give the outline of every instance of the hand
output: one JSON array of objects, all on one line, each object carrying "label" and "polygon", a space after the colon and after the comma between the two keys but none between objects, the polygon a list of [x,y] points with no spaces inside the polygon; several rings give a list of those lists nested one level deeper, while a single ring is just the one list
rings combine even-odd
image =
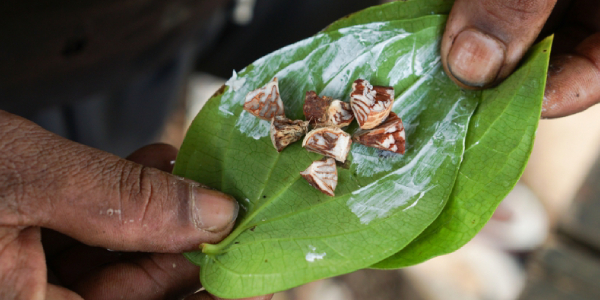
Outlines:
[{"label": "hand", "polygon": [[[121,299],[150,299],[181,298],[199,289],[198,268],[190,263],[179,253],[196,249],[203,242],[213,243],[222,240],[232,229],[238,210],[237,202],[230,197],[219,192],[203,188],[197,183],[168,174],[178,150],[168,145],[153,145],[140,149],[129,157],[130,161],[58,137],[19,117],[0,111],[0,299]],[[191,296],[186,299],[216,299],[203,292]],[[141,251],[136,253],[123,253],[119,251]],[[254,299],[271,299],[267,296]]]},{"label": "hand", "polygon": [[450,13],[443,39],[441,52],[443,65],[447,73],[460,86],[473,89],[485,88],[497,84],[510,75],[543,28],[543,36],[556,32],[543,106],[542,117],[548,118],[561,117],[585,110],[600,101],[600,22],[600,2],[596,0],[574,0],[570,1],[542,0],[457,0]]}]

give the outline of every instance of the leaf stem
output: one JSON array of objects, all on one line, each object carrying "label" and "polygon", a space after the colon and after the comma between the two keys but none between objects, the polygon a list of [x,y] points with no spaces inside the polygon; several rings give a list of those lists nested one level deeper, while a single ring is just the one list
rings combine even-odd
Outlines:
[{"label": "leaf stem", "polygon": [[217,244],[211,244],[205,243],[201,245],[202,251],[205,254],[214,255],[221,254],[223,249],[227,246],[241,234],[245,230],[246,230],[245,226],[248,222],[247,223],[245,219],[244,222],[237,228],[228,236],[223,240]]},{"label": "leaf stem", "polygon": [[210,254],[208,255],[215,254],[219,254],[221,246],[220,248],[219,245],[203,243],[201,246],[202,252],[205,254]]},{"label": "leaf stem", "polygon": [[266,202],[264,203],[253,212],[245,217],[243,221],[223,240],[217,244],[202,244],[202,253],[212,255],[221,254],[223,249],[229,245],[234,240],[244,231],[251,227],[249,224],[264,207],[269,204],[275,200],[292,185],[302,177],[298,173],[290,183],[282,188]]}]

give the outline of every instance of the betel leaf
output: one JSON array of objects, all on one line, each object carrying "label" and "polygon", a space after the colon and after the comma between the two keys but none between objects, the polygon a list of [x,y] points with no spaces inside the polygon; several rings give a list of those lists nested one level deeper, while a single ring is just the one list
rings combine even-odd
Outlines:
[{"label": "betel leaf", "polygon": [[447,15],[452,7],[454,0],[409,0],[402,3],[389,3],[370,7],[356,13],[352,14],[334,22],[325,28],[323,31],[331,31],[346,27],[376,22],[380,22],[419,18],[428,15]]},{"label": "betel leaf", "polygon": [[[175,173],[220,189],[240,200],[245,210],[231,235],[218,245],[203,246],[203,253],[188,254],[188,258],[202,266],[201,280],[205,288],[216,295],[227,298],[239,298],[282,290],[311,281],[367,267],[399,251],[427,227],[441,211],[452,189],[464,149],[464,140],[469,119],[477,104],[477,94],[462,91],[443,74],[437,51],[445,16],[429,16],[413,20],[354,26],[319,35],[271,54],[241,72],[223,93],[210,100],[192,125],[182,149],[187,161],[178,160]],[[298,174],[321,156],[304,150],[298,142],[279,153],[274,149],[268,136],[269,123],[258,119],[242,110],[245,94],[269,81],[278,76],[287,115],[294,118],[302,116],[303,95],[308,90],[315,90],[321,94],[347,100],[352,80],[363,77],[375,84],[392,84],[399,95],[393,110],[403,117],[407,133],[407,151],[405,155],[392,154],[354,144],[346,168],[339,167],[339,181],[335,197],[328,197],[307,184]],[[232,88],[241,85],[237,91]]]},{"label": "betel leaf", "polygon": [[[218,245],[205,245],[201,251],[185,254],[191,261],[202,266],[201,280],[206,289],[216,295],[228,298],[247,297],[287,289],[313,280],[345,273],[373,265],[395,254],[400,260],[390,261],[386,266],[403,265],[402,249],[421,234],[417,241],[440,237],[428,233],[438,221],[434,221],[442,211],[448,216],[448,208],[444,208],[451,193],[456,194],[457,176],[471,158],[464,151],[464,145],[474,145],[489,134],[471,132],[474,122],[468,123],[479,102],[496,101],[486,93],[464,91],[455,86],[442,71],[439,56],[439,41],[451,2],[441,0],[393,2],[368,9],[338,21],[319,34],[266,56],[244,69],[208,101],[191,126],[179,153],[174,173],[203,183],[235,196],[243,208],[231,235]],[[304,93],[308,90],[347,101],[352,81],[358,78],[369,79],[373,84],[394,86],[397,97],[393,110],[403,118],[407,133],[407,151],[405,155],[397,155],[354,144],[346,165],[338,167],[339,182],[335,197],[328,197],[309,186],[298,174],[321,156],[305,151],[297,142],[279,153],[274,149],[268,136],[269,125],[242,110],[245,94],[267,83],[274,77],[278,77],[287,117],[301,119]],[[512,167],[518,170],[506,188],[510,189],[519,176],[529,152],[518,151]],[[486,109],[491,117],[477,117],[486,105],[481,105],[474,120],[503,119],[508,110]],[[536,127],[537,119],[515,121],[515,126]],[[535,74],[526,75],[524,81],[546,70],[542,65],[535,65]],[[415,261],[428,256],[418,252],[410,257]],[[520,135],[523,140],[523,132],[507,132],[511,137]],[[500,88],[497,98],[502,98],[505,91]],[[495,188],[492,182],[481,189]],[[483,215],[481,223],[490,217]]]},{"label": "betel leaf", "polygon": [[[438,218],[417,238],[399,253],[373,266],[380,269],[393,269],[413,265],[439,255],[450,253],[460,248],[475,236],[490,218],[497,206],[512,189],[522,174],[532,149],[535,132],[541,111],[541,101],[544,91],[552,38],[550,37],[541,42],[529,51],[520,68],[508,79],[498,87],[484,91],[482,96],[484,100],[475,113],[470,125],[464,157],[455,186],[448,203]],[[327,27],[326,31],[347,26],[368,23],[373,19],[380,20],[393,19],[395,15],[406,18],[438,13],[445,13],[449,11],[453,1],[411,1],[407,5],[394,8],[383,5],[369,8],[350,18],[344,18]],[[497,134],[507,130],[513,131],[511,135]],[[401,10],[395,13],[396,8]]]},{"label": "betel leaf", "polygon": [[496,208],[512,189],[522,174],[532,149],[538,122],[540,117],[552,38],[544,40],[531,49],[522,66],[498,87],[484,91],[482,95],[482,100],[469,125],[464,156],[454,188],[447,204],[440,216],[417,238],[397,254],[373,266],[382,269],[391,269],[414,265],[436,256],[452,252],[460,248],[475,236],[490,218]]}]

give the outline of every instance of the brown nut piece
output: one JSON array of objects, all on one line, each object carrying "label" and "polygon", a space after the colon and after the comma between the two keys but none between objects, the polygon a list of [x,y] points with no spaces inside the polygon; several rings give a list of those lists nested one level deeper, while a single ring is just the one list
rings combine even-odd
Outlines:
[{"label": "brown nut piece", "polygon": [[314,161],[306,170],[300,173],[303,178],[307,180],[309,184],[322,192],[330,196],[334,196],[334,192],[336,188],[338,178],[335,160],[331,158],[325,158],[318,161]]},{"label": "brown nut piece", "polygon": [[312,125],[323,124],[327,122],[328,116],[327,112],[330,105],[333,99],[329,97],[319,97],[315,91],[307,91],[306,93],[304,107],[303,105],[303,110],[306,120],[310,122]]},{"label": "brown nut piece", "polygon": [[359,130],[353,135],[353,140],[363,145],[393,152],[401,154],[405,154],[405,139],[406,139],[404,127],[401,119],[395,113],[391,112],[385,122],[376,128],[369,130]]},{"label": "brown nut piece", "polygon": [[353,112],[350,104],[339,100],[334,100],[329,107],[328,114],[328,120],[326,125],[333,126],[341,128],[350,125],[354,118]]},{"label": "brown nut piece", "polygon": [[268,83],[263,87],[250,92],[246,96],[244,105],[244,109],[259,118],[270,121],[274,117],[279,115],[284,116],[284,106],[280,96],[277,77],[275,77],[272,81]]},{"label": "brown nut piece", "polygon": [[306,120],[310,121],[312,125],[317,127],[332,126],[339,127],[339,128],[347,126],[351,123],[354,118],[350,104],[339,100],[332,100],[332,98],[324,96],[320,97],[313,91],[308,91],[306,94],[305,101],[303,109]]},{"label": "brown nut piece", "polygon": [[332,157],[343,163],[346,159],[352,143],[351,136],[339,128],[335,127],[322,127],[309,132],[304,139],[302,146],[306,148],[309,151]]},{"label": "brown nut piece", "polygon": [[367,81],[363,79],[357,79],[352,86],[352,91],[350,96],[351,100],[351,106],[358,123],[361,129],[371,129],[376,127],[386,119],[392,108],[394,100],[394,91],[393,87],[373,86]]},{"label": "brown nut piece", "polygon": [[308,132],[309,121],[295,120],[293,121],[283,116],[275,116],[271,123],[270,136],[273,144],[279,153],[286,147],[290,144],[299,140]]}]

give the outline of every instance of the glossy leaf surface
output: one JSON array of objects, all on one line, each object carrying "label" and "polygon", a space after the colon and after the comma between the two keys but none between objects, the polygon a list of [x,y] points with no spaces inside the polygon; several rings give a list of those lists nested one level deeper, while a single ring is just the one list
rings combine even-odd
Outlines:
[{"label": "glossy leaf surface", "polygon": [[482,95],[482,100],[469,126],[464,157],[451,197],[440,216],[418,238],[397,254],[375,265],[374,268],[391,269],[414,265],[436,256],[453,252],[461,247],[474,237],[491,217],[497,206],[513,188],[522,174],[531,152],[538,123],[540,117],[552,38],[547,38],[531,49],[529,56],[525,58],[522,66],[498,87],[484,91]]},{"label": "glossy leaf surface", "polygon": [[[481,140],[486,147],[498,146],[487,142],[490,130],[501,130],[505,124],[497,121],[512,110],[499,108],[503,100],[516,98],[515,87],[531,78],[543,81],[544,66],[537,64],[513,86],[495,93],[468,92],[459,89],[443,74],[439,57],[439,41],[446,18],[451,2],[438,0],[396,2],[368,9],[334,23],[320,34],[277,51],[257,61],[229,80],[228,85],[211,98],[191,126],[178,156],[174,173],[203,183],[235,196],[243,207],[235,229],[229,237],[218,245],[206,245],[203,251],[186,254],[190,260],[202,266],[201,281],[207,290],[220,297],[235,298],[264,294],[289,288],[318,279],[346,273],[378,263],[377,267],[388,268],[410,264],[443,253],[465,241],[466,234],[442,241],[448,244],[425,253],[430,244],[446,237],[438,235],[447,223],[433,222],[443,210],[442,217],[448,217],[463,209],[474,196],[461,196],[456,186],[471,189],[457,173],[486,177],[494,174],[478,174],[475,166],[485,149],[476,145]],[[402,156],[354,144],[346,164],[338,168],[339,182],[335,197],[329,197],[310,187],[299,175],[311,162],[321,157],[302,148],[299,141],[279,153],[274,149],[268,136],[269,122],[257,119],[242,110],[245,94],[269,82],[274,77],[278,77],[287,117],[297,119],[302,118],[302,104],[307,90],[347,101],[352,81],[361,77],[377,85],[392,85],[396,90],[396,100],[393,110],[403,119],[407,137],[407,152]],[[529,153],[526,145],[517,143],[519,151],[509,151],[513,143],[501,149],[515,154],[504,161],[510,162],[504,181],[499,181],[508,192],[519,177]],[[529,130],[507,133],[511,140],[532,141],[539,110],[528,113],[528,119],[515,122]],[[492,193],[495,201],[503,192],[489,192],[498,182],[479,185],[480,193]],[[477,221],[484,224],[495,205],[486,199],[488,207]],[[501,103],[480,106],[473,122],[469,123],[472,115],[481,99]],[[530,97],[534,107],[542,102],[540,95]],[[444,208],[451,192],[454,205]],[[463,156],[467,129],[469,150]],[[475,120],[484,127],[480,130],[474,129]],[[505,170],[500,157],[497,167]],[[471,233],[479,229],[472,225]]]}]

